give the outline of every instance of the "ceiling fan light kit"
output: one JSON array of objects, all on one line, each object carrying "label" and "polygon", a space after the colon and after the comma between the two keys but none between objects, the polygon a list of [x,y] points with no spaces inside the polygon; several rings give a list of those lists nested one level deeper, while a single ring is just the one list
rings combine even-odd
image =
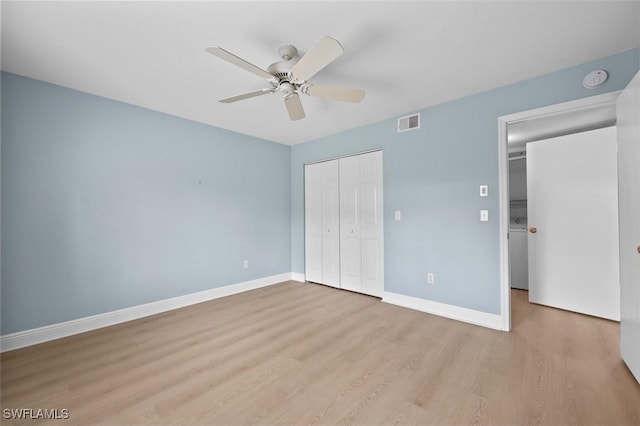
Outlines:
[{"label": "ceiling fan light kit", "polygon": [[273,63],[265,70],[219,47],[208,47],[204,50],[213,55],[266,80],[271,87],[238,95],[220,100],[223,103],[230,103],[266,94],[277,93],[282,94],[285,106],[292,121],[300,120],[306,116],[297,92],[310,96],[353,103],[358,103],[365,97],[365,90],[310,84],[308,80],[340,56],[344,50],[338,41],[330,37],[325,36],[296,62],[291,60],[297,55],[297,49],[289,44],[280,44],[277,49],[282,61]]}]

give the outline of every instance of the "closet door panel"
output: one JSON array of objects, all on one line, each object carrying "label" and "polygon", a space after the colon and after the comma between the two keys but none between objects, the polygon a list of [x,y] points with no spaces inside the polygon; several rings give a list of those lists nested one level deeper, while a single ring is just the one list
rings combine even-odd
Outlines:
[{"label": "closet door panel", "polygon": [[322,248],[323,252],[322,273],[322,283],[336,287],[340,287],[340,246],[339,231],[340,227],[339,212],[339,168],[338,159],[322,163],[322,231],[323,235]]},{"label": "closet door panel", "polygon": [[322,187],[321,183],[322,177],[322,164],[305,165],[305,280],[315,282],[322,282],[323,235],[322,234]]},{"label": "closet door panel", "polygon": [[305,279],[308,281],[317,282],[322,282],[322,238],[319,236],[313,235],[308,238],[306,256],[307,262]]},{"label": "closet door panel", "polygon": [[360,231],[362,258],[362,269],[361,273],[362,287],[362,292],[373,295],[382,296],[383,288],[383,233],[382,178],[382,151],[360,155],[360,186],[362,195],[360,202]]},{"label": "closet door panel", "polygon": [[360,242],[355,238],[346,238],[342,240],[340,257],[341,255],[341,288],[353,291],[361,292],[360,269]]},{"label": "closet door panel", "polygon": [[359,201],[360,195],[360,156],[346,157],[339,160],[340,198],[340,278],[341,288],[360,292],[362,288],[360,270],[361,266]]},{"label": "closet door panel", "polygon": [[[377,255],[378,251],[378,241],[374,238],[362,238],[362,276],[363,282],[376,281],[378,277],[377,275],[378,263]],[[363,291],[366,287],[363,284]]]}]

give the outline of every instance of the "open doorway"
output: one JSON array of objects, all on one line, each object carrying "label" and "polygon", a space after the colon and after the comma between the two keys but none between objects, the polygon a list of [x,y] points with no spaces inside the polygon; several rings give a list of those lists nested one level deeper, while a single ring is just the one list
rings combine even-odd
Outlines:
[{"label": "open doorway", "polygon": [[527,172],[526,168],[527,144],[534,142],[615,125],[615,101],[619,92],[605,94],[499,117],[498,122],[499,139],[500,229],[501,287],[501,302],[503,325],[504,330],[510,330],[512,325],[511,310],[511,296],[512,286],[527,292],[529,287],[528,240],[530,232],[528,218]]},{"label": "open doorway", "polygon": [[522,150],[514,151],[509,157],[509,170],[508,174],[509,192],[509,251],[510,273],[510,287],[517,290],[528,291],[528,265],[527,226],[528,222],[527,211],[527,161],[525,148],[522,146]]}]

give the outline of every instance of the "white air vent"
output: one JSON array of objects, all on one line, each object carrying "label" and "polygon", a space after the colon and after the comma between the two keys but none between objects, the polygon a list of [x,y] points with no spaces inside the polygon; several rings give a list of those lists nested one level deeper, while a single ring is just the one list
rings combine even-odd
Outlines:
[{"label": "white air vent", "polygon": [[412,115],[398,118],[397,124],[398,132],[403,132],[420,128],[420,115],[421,114],[417,113]]}]

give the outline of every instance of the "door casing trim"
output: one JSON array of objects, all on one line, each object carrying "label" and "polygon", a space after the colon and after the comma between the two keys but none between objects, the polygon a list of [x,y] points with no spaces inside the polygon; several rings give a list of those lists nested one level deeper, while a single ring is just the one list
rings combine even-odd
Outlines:
[{"label": "door casing trim", "polygon": [[499,218],[500,240],[500,282],[502,331],[511,331],[511,308],[510,285],[509,252],[508,238],[509,230],[509,175],[508,152],[508,124],[548,116],[558,115],[569,111],[589,108],[598,105],[615,104],[617,98],[621,91],[614,91],[607,93],[588,97],[506,115],[498,117],[498,157],[499,173],[498,177],[499,187]]}]

